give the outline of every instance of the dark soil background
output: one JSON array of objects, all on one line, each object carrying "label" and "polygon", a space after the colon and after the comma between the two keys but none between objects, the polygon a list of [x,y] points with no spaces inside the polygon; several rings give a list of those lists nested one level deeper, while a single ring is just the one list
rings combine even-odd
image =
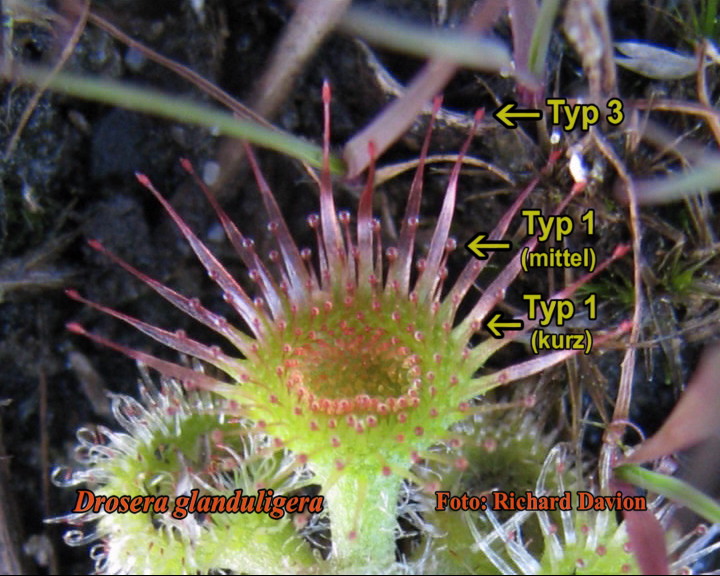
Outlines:
[{"label": "dark soil background", "polygon": [[[65,324],[76,321],[112,341],[170,358],[174,356],[119,322],[68,299],[63,289],[73,287],[87,297],[167,329],[182,329],[205,340],[214,338],[85,244],[88,238],[100,239],[107,248],[186,295],[197,296],[211,309],[225,310],[221,297],[156,201],[134,180],[134,171],[147,174],[197,232],[244,283],[247,277],[224,240],[210,206],[179,167],[178,159],[187,157],[201,173],[216,156],[221,140],[203,130],[57,94],[44,95],[13,151],[0,165],[0,411],[2,422],[0,501],[4,521],[27,572],[78,573],[91,571],[86,548],[70,548],[62,543],[63,526],[44,524],[43,519],[67,513],[73,494],[49,483],[53,467],[71,464],[76,429],[92,423],[115,427],[106,397],[107,392],[134,394],[138,375],[133,361],[66,331]],[[710,253],[694,277],[702,281],[703,290],[689,298],[674,293],[668,257],[676,250],[681,263],[699,262],[700,236],[691,205],[681,204],[645,210],[644,259],[649,281],[643,353],[639,357],[633,418],[649,435],[662,423],[692,371],[703,345],[717,339],[718,257]],[[240,99],[248,98],[292,12],[289,2],[206,0],[201,11],[185,0],[107,0],[92,7],[132,37],[203,75]],[[274,121],[284,129],[317,143],[321,141],[320,87],[327,78],[333,87],[333,145],[338,149],[389,101],[355,39],[332,34],[299,78]],[[514,186],[482,170],[470,170],[463,176],[454,231],[461,246],[479,231],[491,230],[517,190],[543,166],[546,158],[532,131],[522,137],[500,128],[489,118],[470,152],[512,175]],[[209,103],[209,98],[170,71],[142,58],[89,23],[65,69],[132,82]],[[614,38],[646,40],[688,52],[692,50],[675,16],[676,2],[611,1],[610,21]],[[313,241],[304,219],[317,208],[317,190],[297,161],[260,151],[261,164],[294,233],[307,246]],[[609,255],[617,244],[631,239],[626,209],[613,200],[614,174],[595,151],[586,158],[603,175],[569,210],[576,217],[592,206],[599,214],[598,258]],[[610,405],[619,376],[620,350],[576,361],[573,369],[556,369],[541,380],[560,398],[574,374],[583,373],[584,404],[596,420]],[[514,97],[514,83],[494,75],[461,72],[446,90],[445,108],[470,115],[479,106],[493,110],[501,99]],[[219,192],[223,205],[263,254],[272,248],[255,184],[243,167],[235,183]],[[17,18],[12,27],[13,60],[49,64],[58,56],[49,11],[31,18]],[[550,93],[574,94],[585,84],[580,61],[557,25],[549,59]],[[628,296],[633,264],[629,256],[605,276],[600,327],[610,328],[631,315]],[[620,71],[618,92],[627,102],[656,93],[693,100],[693,80],[663,82]],[[5,83],[0,102],[0,144],[4,149],[33,90]],[[634,174],[648,175],[671,167],[651,145],[630,157],[623,152],[627,133],[615,128],[607,137]],[[377,211],[384,215],[388,237],[402,213],[411,175],[404,175],[380,189]],[[428,26],[436,20],[437,1],[367,2]],[[530,203],[547,208],[572,184],[566,169],[558,168],[542,182]],[[547,290],[563,281],[562,274],[537,273],[519,280],[506,300],[509,309],[518,309],[524,287]],[[380,160],[382,165],[416,158],[425,124],[423,120]],[[652,116],[676,135],[692,128],[694,142],[710,145],[710,134],[696,120],[668,114]],[[440,206],[448,170],[435,170],[428,177],[423,213],[431,223]],[[401,83],[410,79],[421,63],[401,55],[377,52],[382,62]],[[441,122],[433,138],[433,152],[456,152],[466,132]],[[336,183],[339,206],[354,207],[359,183]],[[710,202],[704,203],[703,229],[718,231],[718,218]],[[524,346],[518,345],[492,361],[501,366],[526,355]],[[462,22],[470,1],[448,2],[451,21]],[[718,73],[708,71],[709,91],[717,97]],[[509,26],[505,17],[494,31],[507,40]],[[460,267],[469,255],[459,249],[450,265]],[[5,566],[11,553],[0,546]]]}]

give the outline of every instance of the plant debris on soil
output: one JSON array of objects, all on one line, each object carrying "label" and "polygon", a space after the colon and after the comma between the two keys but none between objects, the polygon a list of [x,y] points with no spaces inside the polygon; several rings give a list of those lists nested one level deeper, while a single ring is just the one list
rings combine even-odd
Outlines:
[{"label": "plant debris on soil", "polygon": [[[86,548],[63,545],[63,527],[42,520],[67,513],[74,494],[54,488],[49,477],[55,465],[71,465],[76,429],[91,424],[115,425],[108,408],[107,393],[136,394],[137,367],[121,355],[69,334],[65,324],[79,320],[112,341],[167,357],[168,352],[136,332],[65,297],[64,288],[79,288],[87,297],[168,329],[181,329],[205,341],[214,338],[171,307],[158,304],[145,287],[86,245],[91,238],[180,292],[200,298],[210,309],[223,310],[225,304],[168,218],[133,176],[136,171],[147,174],[231,271],[235,260],[209,205],[180,167],[179,158],[189,158],[206,177],[219,169],[218,154],[229,142],[205,129],[45,91],[0,169],[0,570],[68,574],[92,571]],[[720,269],[717,198],[704,192],[681,201],[641,208],[643,308],[630,418],[649,436],[661,426],[693,371],[702,348],[720,338]],[[292,1],[107,0],[90,8],[142,44],[190,69],[247,103],[293,13]],[[489,114],[503,101],[517,98],[513,79],[461,69],[448,86],[430,154],[453,154],[467,134],[467,119],[482,107],[489,111],[469,154],[492,168],[468,167],[462,177],[454,234],[461,246],[480,231],[491,230],[521,187],[537,174],[547,161],[549,135],[528,124],[515,131],[501,128]],[[392,99],[388,78],[402,86],[416,74],[423,62],[387,49],[371,49],[351,37],[333,31],[309,56],[272,119],[274,125],[317,144],[322,138],[321,84],[327,78],[333,90],[332,139],[337,151]],[[613,66],[627,116],[622,127],[601,126],[597,129],[633,178],[645,181],[682,172],[697,154],[718,152],[711,122],[681,109],[649,111],[657,101],[698,104],[697,77],[660,79]],[[209,104],[209,95],[88,22],[63,70],[130,82]],[[572,429],[567,389],[576,389],[581,418],[608,422],[618,385],[623,350],[576,359],[540,379],[558,414]],[[611,38],[659,45],[682,54],[692,54],[699,39],[688,15],[700,2],[610,1],[606,14]],[[563,147],[574,146],[591,175],[588,188],[568,210],[576,219],[589,208],[596,210],[599,259],[632,238],[627,207],[618,196],[619,177],[613,165],[580,132],[564,134]],[[3,1],[5,64],[55,64],[62,41],[53,4]],[[264,171],[296,238],[313,242],[304,220],[316,207],[315,187],[299,162],[265,151],[259,153]],[[584,96],[598,63],[564,32],[567,13],[556,18],[546,64],[547,94],[574,98]],[[271,249],[259,195],[240,155],[226,186],[216,191],[226,210],[264,254]],[[600,315],[607,328],[633,316],[633,260],[627,257],[592,286],[601,302]],[[462,24],[472,2],[373,0],[361,4],[425,26]],[[0,104],[0,148],[5,151],[36,88],[4,82]],[[385,235],[394,236],[411,178],[411,170],[388,181],[379,190]],[[573,186],[564,156],[530,196],[533,206],[545,209]],[[516,282],[504,305],[518,311],[524,288],[550,293],[573,279],[558,272],[535,271]],[[378,161],[379,168],[416,159],[427,118],[423,117]],[[432,164],[422,214],[438,212],[449,164]],[[705,92],[713,110],[720,95],[719,66],[710,63],[705,70]],[[339,208],[353,203],[359,184],[339,181]],[[505,15],[493,30],[510,46],[510,23]],[[459,249],[449,263],[457,272],[469,256]],[[589,450],[597,449],[601,432],[584,438]],[[514,345],[502,354],[526,355],[523,345]],[[571,7],[603,5],[603,1],[568,2]],[[718,496],[720,483],[704,487]]]}]

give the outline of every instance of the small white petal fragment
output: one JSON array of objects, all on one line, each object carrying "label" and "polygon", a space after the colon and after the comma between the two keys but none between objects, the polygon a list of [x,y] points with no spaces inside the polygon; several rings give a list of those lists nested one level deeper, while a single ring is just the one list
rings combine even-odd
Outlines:
[{"label": "small white petal fragment", "polygon": [[569,170],[575,183],[586,183],[588,171],[583,162],[582,157],[578,152],[574,151],[571,155],[569,163]]},{"label": "small white petal fragment", "polygon": [[204,11],[205,5],[205,0],[191,0],[191,5],[198,18],[198,19],[201,24],[205,22],[205,15]]},{"label": "small white petal fragment", "polygon": [[216,183],[220,173],[220,167],[219,163],[213,161],[209,161],[204,164],[202,174],[202,180],[206,185],[211,186]]}]

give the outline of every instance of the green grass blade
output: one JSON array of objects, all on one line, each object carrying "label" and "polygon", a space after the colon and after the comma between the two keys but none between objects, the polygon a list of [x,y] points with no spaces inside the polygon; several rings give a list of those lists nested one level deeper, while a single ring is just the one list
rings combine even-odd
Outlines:
[{"label": "green grass blade", "polygon": [[[14,82],[33,85],[46,85],[51,90],[71,96],[157,116],[181,123],[191,124],[211,129],[223,135],[247,140],[255,145],[277,151],[319,168],[322,161],[322,148],[281,130],[266,127],[247,120],[239,119],[225,111],[152,89],[144,88],[113,80],[83,76],[62,72],[50,78],[48,70],[23,65],[13,70],[8,79]],[[332,156],[330,162],[331,171],[341,174],[345,172],[344,162]]]},{"label": "green grass blade", "polygon": [[718,8],[718,0],[708,0],[704,5],[704,21],[703,28],[704,36],[709,39],[714,39],[717,25],[716,21]]},{"label": "green grass blade", "polygon": [[616,468],[614,472],[617,478],[661,495],[688,508],[711,523],[720,523],[720,504],[711,498],[680,479],[650,471],[637,465],[624,465]]},{"label": "green grass blade", "polygon": [[412,24],[391,16],[352,6],[340,21],[340,27],[345,33],[357,36],[372,44],[423,58],[436,58],[446,60],[458,65],[473,69],[495,72],[511,70],[512,60],[509,50],[503,43],[495,39],[479,37],[466,32],[454,30],[439,30]]},{"label": "green grass blade", "polygon": [[528,60],[528,67],[530,72],[538,79],[543,79],[545,74],[545,63],[552,33],[552,29],[560,4],[560,0],[544,0],[541,5],[536,24],[533,32]]},{"label": "green grass blade", "polygon": [[639,203],[645,205],[669,203],[706,192],[713,192],[720,189],[720,160],[713,156],[712,159],[703,160],[698,165],[683,172],[660,178],[637,181],[636,186],[636,196]]}]

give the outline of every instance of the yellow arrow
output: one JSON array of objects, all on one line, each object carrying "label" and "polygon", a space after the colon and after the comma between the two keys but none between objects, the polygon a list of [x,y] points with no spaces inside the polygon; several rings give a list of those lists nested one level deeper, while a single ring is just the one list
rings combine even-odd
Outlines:
[{"label": "yellow arrow", "polygon": [[490,256],[483,251],[490,251],[488,250],[499,251],[507,251],[512,249],[512,243],[508,241],[482,241],[488,236],[483,233],[478,233],[475,237],[470,240],[465,246],[475,257],[481,260],[487,259]]},{"label": "yellow arrow", "polygon": [[505,336],[502,330],[522,330],[524,326],[523,320],[518,320],[502,321],[502,313],[498,313],[487,322],[486,322],[485,326],[494,338],[501,339]]},{"label": "yellow arrow", "polygon": [[543,118],[543,114],[542,110],[531,109],[525,110],[515,110],[517,103],[513,101],[511,101],[504,104],[493,113],[493,117],[497,119],[504,127],[511,129],[516,129],[519,125],[514,121],[519,119],[526,120],[539,120]]}]

